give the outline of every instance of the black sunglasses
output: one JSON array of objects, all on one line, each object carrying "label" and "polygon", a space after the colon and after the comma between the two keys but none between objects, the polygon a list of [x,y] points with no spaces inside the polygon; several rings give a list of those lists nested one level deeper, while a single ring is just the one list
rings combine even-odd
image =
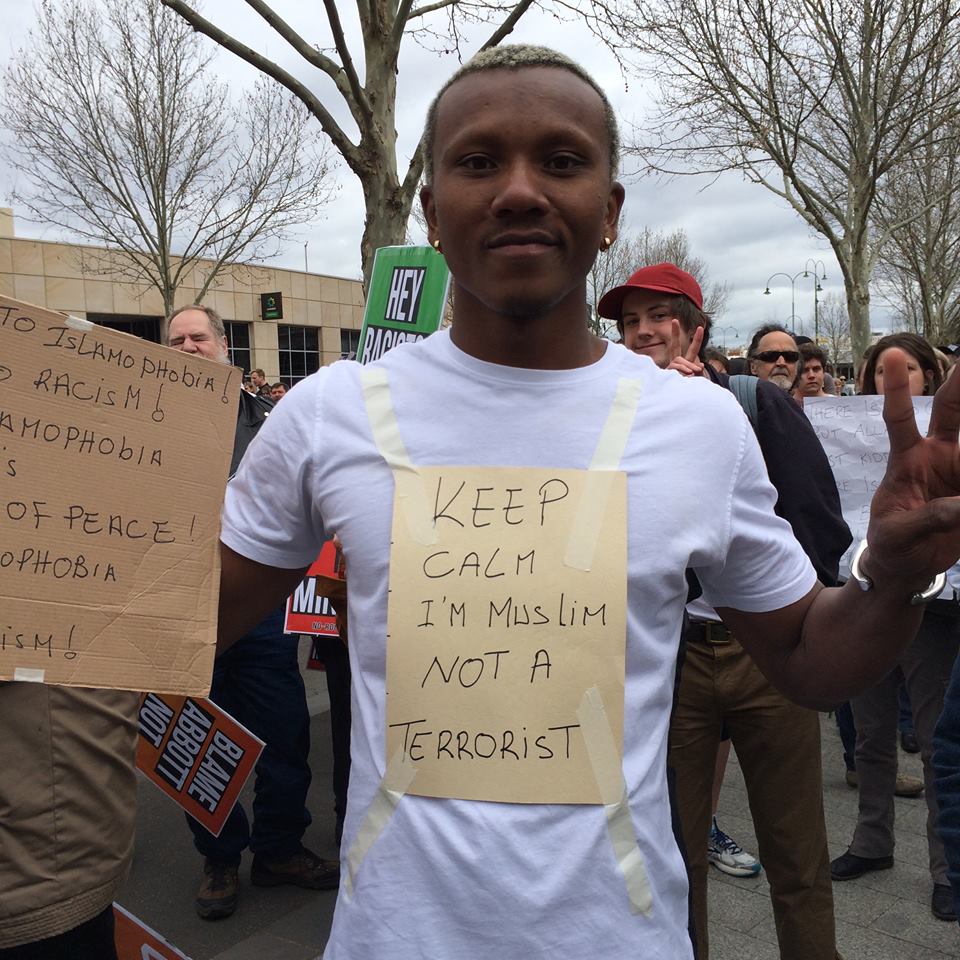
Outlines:
[{"label": "black sunglasses", "polygon": [[786,350],[784,351],[770,350],[755,354],[754,359],[767,363],[775,363],[781,357],[788,363],[796,363],[799,359],[800,355],[798,351],[792,351]]}]

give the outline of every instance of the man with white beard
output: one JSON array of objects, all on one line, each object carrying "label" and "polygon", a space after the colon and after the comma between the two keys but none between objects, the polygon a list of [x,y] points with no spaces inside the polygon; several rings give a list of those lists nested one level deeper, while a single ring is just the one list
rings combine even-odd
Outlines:
[{"label": "man with white beard", "polygon": [[797,344],[791,334],[784,328],[774,323],[763,326],[754,333],[749,348],[750,372],[762,380],[768,380],[788,393],[793,389],[798,379],[800,354]]}]

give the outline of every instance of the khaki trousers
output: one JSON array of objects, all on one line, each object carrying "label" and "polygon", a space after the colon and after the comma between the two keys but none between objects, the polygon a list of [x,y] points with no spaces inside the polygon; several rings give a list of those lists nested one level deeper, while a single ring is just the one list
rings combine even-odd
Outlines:
[{"label": "khaki trousers", "polygon": [[680,680],[678,701],[671,723],[669,761],[676,776],[676,800],[686,849],[694,915],[698,960],[707,960],[707,846],[711,817],[712,782],[722,723],[726,724],[743,772],[759,846],[758,853],[767,875],[782,960],[835,960],[836,950],[832,892],[823,808],[819,719],[817,713],[792,704],[772,687],[735,639],[721,645],[694,638],[690,631]]}]

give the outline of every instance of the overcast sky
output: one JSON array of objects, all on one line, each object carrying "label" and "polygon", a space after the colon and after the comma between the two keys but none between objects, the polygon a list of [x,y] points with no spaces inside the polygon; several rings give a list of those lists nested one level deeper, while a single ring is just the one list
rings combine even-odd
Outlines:
[{"label": "overcast sky", "polygon": [[[629,166],[624,172],[627,195],[622,230],[640,230],[644,225],[667,232],[682,226],[690,239],[693,253],[706,260],[712,278],[729,282],[732,291],[725,314],[717,319],[716,342],[731,345],[765,321],[786,322],[791,313],[791,285],[781,276],[771,281],[771,296],[762,295],[768,278],[775,273],[798,274],[810,258],[823,261],[827,273],[822,296],[843,291],[839,268],[827,242],[813,233],[786,204],[760,186],[746,182],[737,174],[724,175],[714,182],[693,176],[666,183],[630,174]],[[360,276],[359,246],[364,214],[359,184],[342,161],[336,174],[340,191],[315,225],[292,238],[274,264],[301,270],[304,266],[304,242],[310,271],[354,278]],[[548,44],[579,60],[605,87],[624,128],[643,123],[649,102],[640,80],[624,78],[609,53],[583,29],[537,12],[526,14],[509,40]],[[454,56],[441,57],[408,39],[401,54],[397,119],[402,171],[420,133],[427,104],[444,78],[458,66]],[[317,72],[299,65],[303,62],[239,0],[207,0],[203,7],[207,17],[253,47],[295,71],[320,96],[332,90],[332,84]],[[0,0],[6,37],[0,44],[0,56],[4,65],[24,43],[35,13],[23,0]],[[331,46],[319,5],[277,0],[273,6],[312,43]],[[237,90],[253,81],[254,70],[223,50],[214,62],[217,72]],[[796,314],[803,319],[806,334],[812,335],[813,280],[798,278],[795,287]],[[17,235],[59,240],[62,234],[21,220],[17,222]],[[346,30],[356,33],[354,3],[339,3]],[[0,170],[0,205],[9,205],[10,177]],[[873,298],[874,329],[884,326],[882,304]],[[490,29],[474,32],[475,43],[463,49],[469,54]],[[349,122],[346,110],[338,106],[331,111],[345,123]]]}]

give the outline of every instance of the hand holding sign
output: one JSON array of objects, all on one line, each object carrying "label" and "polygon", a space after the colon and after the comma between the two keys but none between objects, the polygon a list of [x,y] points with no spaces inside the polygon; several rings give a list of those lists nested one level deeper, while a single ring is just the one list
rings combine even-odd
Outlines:
[{"label": "hand holding sign", "polygon": [[866,572],[880,585],[903,583],[906,593],[924,589],[932,577],[950,567],[960,556],[960,448],[957,441],[960,428],[960,378],[953,377],[936,393],[928,435],[922,438],[915,424],[905,355],[897,348],[890,348],[884,355],[884,416],[890,440],[890,454],[886,474],[873,499],[868,537],[870,547],[866,559]]},{"label": "hand holding sign", "polygon": [[704,366],[698,358],[704,335],[704,326],[698,326],[691,338],[686,350],[683,349],[683,341],[681,335],[681,326],[679,320],[675,318],[671,321],[671,354],[673,358],[666,369],[678,371],[682,376],[704,376]]}]

